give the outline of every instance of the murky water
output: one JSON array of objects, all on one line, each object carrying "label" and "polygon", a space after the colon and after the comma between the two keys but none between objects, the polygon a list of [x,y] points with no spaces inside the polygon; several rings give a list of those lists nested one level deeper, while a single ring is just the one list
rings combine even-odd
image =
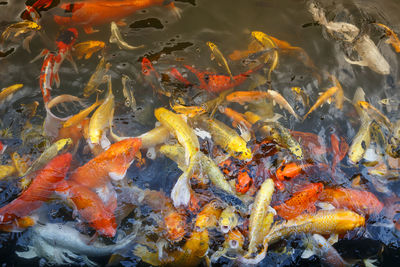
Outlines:
[{"label": "murky water", "polygon": [[[381,75],[368,68],[349,64],[344,56],[357,59],[351,51],[351,45],[332,37],[322,26],[315,23],[308,10],[308,2],[297,0],[254,0],[242,1],[183,0],[174,2],[182,11],[180,19],[176,17],[165,7],[151,7],[124,18],[124,26],[119,26],[125,41],[131,45],[146,47],[131,51],[119,49],[117,45],[109,43],[110,23],[94,27],[99,31],[88,35],[79,27],[78,42],[97,40],[105,42],[104,56],[111,65],[109,72],[115,97],[114,132],[120,136],[138,136],[154,128],[156,121],[154,109],[162,106],[169,107],[170,99],[156,93],[143,76],[141,63],[144,56],[150,60],[161,77],[162,84],[175,98],[183,97],[188,105],[198,105],[217,96],[194,87],[181,85],[168,74],[172,67],[179,69],[193,84],[199,81],[183,66],[188,65],[198,70],[225,74],[224,69],[211,59],[207,41],[215,42],[226,57],[236,50],[245,50],[252,39],[251,31],[260,31],[305,50],[315,66],[313,70],[292,53],[280,53],[278,66],[272,73],[271,88],[281,93],[302,117],[309,110],[298,106],[291,87],[301,87],[308,96],[312,106],[322,92],[333,86],[327,74],[335,75],[343,87],[345,100],[343,109],[338,111],[333,104],[316,109],[305,121],[297,120],[286,111],[275,106],[274,111],[284,116],[279,122],[288,129],[316,134],[327,148],[331,145],[331,133],[337,134],[350,145],[359,128],[360,119],[350,102],[357,88],[362,86],[367,101],[386,115],[392,123],[400,119],[398,109],[400,105],[398,54],[385,40],[384,32],[372,23],[377,22],[387,25],[396,32],[400,32],[400,4],[395,0],[373,1],[320,1],[328,20],[348,22],[359,27],[362,33],[369,35],[390,66],[390,75]],[[363,176],[363,188],[373,193],[385,204],[385,209],[394,208],[395,218],[390,218],[385,212],[369,216],[365,228],[349,231],[334,246],[343,258],[353,264],[363,265],[362,259],[375,259],[378,266],[391,266],[399,261],[399,231],[394,226],[399,210],[396,206],[400,192],[397,170],[400,166],[392,166],[393,174],[390,179],[377,177],[368,173],[367,168],[361,164],[356,166],[349,164],[347,155],[340,164],[338,173],[320,172],[307,173],[310,182],[322,182],[327,186],[351,187],[353,178],[359,174]],[[4,88],[20,82],[25,86],[0,105],[0,127],[5,138],[21,138],[21,133],[27,130],[26,116],[21,109],[22,105],[39,101],[38,114],[31,119],[29,128],[41,129],[46,113],[39,85],[39,77],[43,63],[42,59],[29,63],[45,48],[55,51],[55,42],[60,28],[53,20],[53,16],[63,14],[58,6],[42,13],[41,23],[45,34],[41,36],[36,35],[30,43],[31,54],[23,49],[21,39],[4,43],[0,51],[11,53],[0,59],[0,87]],[[159,154],[155,160],[147,159],[143,167],[132,164],[127,173],[128,181],[140,188],[162,191],[169,195],[181,172],[175,163]],[[75,59],[79,72],[75,72],[71,64],[66,59],[59,72],[61,83],[60,88],[52,87],[51,96],[67,94],[83,97],[83,90],[99,61],[100,53],[96,52],[89,60]],[[304,235],[294,235],[270,248],[262,264],[286,265],[320,265],[322,261],[316,256],[306,259],[300,258],[305,246]],[[24,259],[16,255],[15,251],[24,251],[35,236],[29,229],[20,233],[0,232],[0,261],[4,266],[41,265],[46,263],[45,259]],[[57,199],[42,206],[37,215],[42,223],[51,222],[75,221],[72,208],[64,204],[62,200]],[[0,31],[18,20],[25,7],[24,1],[0,2]],[[141,221],[143,227],[154,224],[150,207],[136,207],[119,226],[119,232],[130,232],[134,221]],[[37,158],[45,149],[45,140],[35,140],[28,138],[28,142],[10,149],[31,159]],[[4,206],[21,193],[15,177],[0,181],[0,206]],[[138,108],[134,111],[125,106],[121,80],[122,75],[128,75],[134,82],[133,87]],[[71,169],[81,166],[94,157],[82,141],[76,152]],[[126,266],[145,265],[140,259],[132,254],[132,247],[118,252],[125,257],[117,264]],[[224,236],[214,228],[211,232],[209,256],[223,244]],[[248,70],[250,66],[244,61],[227,60],[233,74],[237,75]],[[83,107],[69,104],[52,111],[61,117],[77,113]],[[331,166],[334,155],[330,149],[318,159],[309,159]],[[248,80],[234,90],[246,90],[256,82],[256,76],[250,76]],[[234,266],[239,262],[222,257],[215,264]],[[282,159],[275,155],[268,163],[275,170]],[[275,204],[289,197],[292,192],[286,192],[272,200]],[[110,259],[106,257],[90,257],[103,266]],[[231,125],[229,119],[217,112],[215,117]],[[9,153],[3,153],[2,164],[10,164]],[[211,142],[202,142],[203,151],[213,147]],[[94,234],[92,230],[79,225],[80,232]],[[241,112],[246,108],[234,103],[230,106]],[[182,242],[168,244],[167,248],[182,247]],[[93,94],[85,103],[91,105],[97,98]],[[315,70],[324,78],[319,84],[316,78]],[[390,99],[390,105],[381,104],[381,99]],[[196,217],[191,213],[187,219],[188,224]],[[107,85],[103,84],[98,89],[106,91]],[[297,183],[286,182],[289,189]],[[264,90],[269,89],[265,83],[259,89]],[[103,238],[104,242],[112,243],[112,239]],[[261,179],[254,184],[260,185],[265,178]],[[255,147],[253,139],[248,146]],[[5,136],[5,128],[10,135]],[[152,236],[154,243],[158,237]],[[390,133],[384,132],[387,139]]]}]

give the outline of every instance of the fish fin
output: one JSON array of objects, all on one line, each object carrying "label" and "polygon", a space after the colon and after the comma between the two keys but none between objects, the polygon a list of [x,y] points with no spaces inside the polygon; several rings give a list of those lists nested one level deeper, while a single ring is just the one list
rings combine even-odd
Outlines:
[{"label": "fish fin", "polygon": [[79,73],[79,71],[77,66],[73,58],[71,53],[68,53],[66,57],[66,59],[70,62],[74,69],[76,73]]},{"label": "fish fin", "polygon": [[28,251],[25,251],[21,252],[17,251],[15,252],[19,257],[27,259],[31,259],[36,257],[38,256],[35,251],[33,247],[32,246],[28,246]]},{"label": "fish fin", "polygon": [[45,57],[50,51],[47,49],[43,49],[40,54],[30,61],[30,63],[32,63],[43,57]]},{"label": "fish fin", "polygon": [[120,20],[116,22],[117,25],[121,27],[127,26],[127,25],[126,21],[122,20]]},{"label": "fish fin", "polygon": [[100,144],[102,149],[106,150],[110,147],[111,143],[107,137],[105,131],[104,131],[102,135],[100,140]]},{"label": "fish fin", "polygon": [[317,206],[323,210],[332,210],[336,209],[333,205],[327,202],[317,202],[316,205]]},{"label": "fish fin", "polygon": [[[332,102],[332,98],[328,98],[327,101],[328,104],[331,104]],[[321,106],[323,105],[322,103]]]},{"label": "fish fin", "polygon": [[179,8],[174,5],[174,3],[171,3],[171,6],[170,6],[172,14],[178,19],[179,19],[183,16],[181,15],[182,13],[182,9]]},{"label": "fish fin", "polygon": [[96,192],[99,197],[105,205],[108,210],[112,212],[114,212],[117,206],[117,196],[113,186],[109,183],[100,188],[96,188]]},{"label": "fish fin", "polygon": [[350,64],[362,66],[368,66],[368,65],[364,60],[356,61],[351,60],[346,56],[344,56],[345,61],[349,63]]},{"label": "fish fin", "polygon": [[187,206],[190,200],[191,192],[190,186],[189,183],[189,177],[188,177],[190,170],[189,172],[189,167],[178,179],[171,192],[171,198],[175,207],[178,207],[182,205]]},{"label": "fish fin", "polygon": [[211,61],[215,60],[215,57],[213,53],[212,52],[210,57]]},{"label": "fish fin", "polygon": [[240,135],[246,143],[250,141],[251,137],[251,133],[250,132],[246,127],[239,124],[237,124],[237,128],[239,129],[240,133]]},{"label": "fish fin", "polygon": [[83,28],[86,34],[92,34],[98,32],[99,32],[99,30],[95,30],[92,26],[88,25],[84,25],[86,26],[83,26]]},{"label": "fish fin", "polygon": [[22,46],[27,52],[31,53],[30,46],[30,42],[34,36],[36,34],[34,33],[32,34],[31,34],[24,39],[23,42]]},{"label": "fish fin", "polygon": [[331,245],[332,245],[338,242],[339,235],[337,234],[330,234],[332,235],[328,238],[327,242]]},{"label": "fish fin", "polygon": [[56,73],[54,73],[53,77],[57,87],[58,89],[60,86],[60,80],[58,72]]},{"label": "fish fin", "polygon": [[198,128],[194,128],[194,133],[202,139],[206,139],[207,138],[211,139],[211,134],[208,132],[202,129]]},{"label": "fish fin", "polygon": [[307,259],[314,255],[315,255],[314,251],[309,249],[305,249],[307,250],[304,250],[301,256],[302,259]]},{"label": "fish fin", "polygon": [[364,262],[365,267],[373,267],[380,266],[378,265],[373,264],[377,262],[377,259],[363,259],[363,264]]}]

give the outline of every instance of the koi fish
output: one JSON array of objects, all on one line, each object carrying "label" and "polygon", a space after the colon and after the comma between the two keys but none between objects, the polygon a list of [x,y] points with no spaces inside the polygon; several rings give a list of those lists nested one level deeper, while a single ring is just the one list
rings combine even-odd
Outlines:
[{"label": "koi fish", "polygon": [[227,72],[233,81],[233,76],[230,69],[228,64],[225,58],[221,52],[215,44],[211,42],[208,42],[206,43],[210,49],[212,53],[212,55],[211,59],[212,61],[215,57],[217,59],[218,63],[219,64],[223,65]]},{"label": "koi fish", "polygon": [[61,32],[58,37],[56,41],[57,50],[57,54],[55,58],[54,69],[53,71],[55,76],[55,81],[58,88],[60,84],[58,73],[62,63],[66,59],[71,63],[74,68],[74,69],[78,74],[78,69],[72,57],[72,53],[73,46],[75,43],[78,37],[78,33],[77,29],[73,28],[68,28],[68,29]]},{"label": "koi fish", "polygon": [[16,152],[14,152],[11,156],[12,161],[15,168],[19,176],[23,176],[26,173],[28,169],[28,165],[26,161],[22,159],[18,153]]},{"label": "koi fish", "polygon": [[106,74],[108,71],[111,65],[110,63],[106,63],[106,61],[104,57],[102,57],[96,68],[94,72],[91,76],[87,84],[84,89],[84,97],[86,98],[93,94],[101,84],[107,81],[107,77]]},{"label": "koi fish", "polygon": [[333,152],[332,169],[333,170],[335,170],[336,166],[346,155],[349,149],[349,147],[344,138],[342,136],[339,142],[339,138],[334,134],[331,134],[331,144]]},{"label": "koi fish", "polygon": [[41,16],[40,13],[42,11],[46,11],[58,5],[61,2],[58,0],[38,0],[33,3],[29,5],[26,6],[26,10],[22,13],[20,17],[25,20],[31,20],[37,23],[38,23]]},{"label": "koi fish", "polygon": [[240,136],[247,142],[251,139],[251,135],[250,131],[251,129],[251,125],[246,119],[244,115],[230,108],[220,106],[219,108],[220,112],[224,114],[232,120],[232,126],[239,129],[240,133]]},{"label": "koi fish", "polygon": [[169,139],[171,134],[170,133],[168,128],[164,126],[161,125],[137,137],[142,140],[142,148],[148,148],[153,147],[160,144],[164,144]]},{"label": "koi fish", "polygon": [[8,87],[1,90],[0,95],[0,103],[4,103],[3,102],[12,98],[13,94],[23,87],[23,84],[15,84],[13,85]]},{"label": "koi fish", "polygon": [[[199,84],[193,85],[202,90],[214,93],[219,93],[228,90],[237,86],[243,83],[253,73],[260,69],[263,65],[260,65],[243,73],[233,76],[232,80],[230,76],[216,74],[212,72],[206,71],[203,72],[195,69],[188,65],[184,66],[190,71],[198,78]],[[190,85],[191,83],[187,80],[177,71],[169,72],[173,77],[180,81]]]},{"label": "koi fish", "polygon": [[338,209],[330,211],[321,210],[314,214],[307,214],[301,215],[295,218],[282,223],[276,224],[274,225],[264,239],[264,250],[254,259],[247,261],[243,258],[238,259],[243,262],[249,262],[256,264],[265,258],[266,253],[268,246],[295,233],[309,233],[325,235],[334,234],[343,234],[358,227],[361,227],[365,225],[365,218],[351,211]]},{"label": "koi fish", "polygon": [[253,180],[249,175],[247,168],[244,168],[240,170],[237,176],[235,187],[237,192],[244,194],[249,190],[253,182]]},{"label": "koi fish", "polygon": [[134,50],[138,49],[139,48],[143,48],[144,46],[145,45],[137,46],[137,47],[130,45],[123,40],[121,33],[118,28],[117,24],[113,21],[112,23],[111,21],[111,35],[109,41],[110,43],[114,43],[118,45],[119,49]]},{"label": "koi fish", "polygon": [[307,185],[298,191],[294,193],[292,197],[283,203],[277,206],[272,207],[276,210],[278,215],[287,220],[292,219],[296,217],[305,211],[307,211],[310,213],[314,213],[316,210],[314,203],[317,201],[320,194],[323,190],[323,183],[313,183],[308,185]]},{"label": "koi fish", "polygon": [[335,86],[328,89],[328,90],[321,94],[315,103],[305,115],[303,118],[303,120],[305,120],[309,114],[315,110],[320,106],[321,106],[326,102],[330,102],[330,99],[338,92],[339,88]]},{"label": "koi fish", "polygon": [[83,110],[71,117],[63,123],[63,128],[66,128],[74,126],[79,124],[94,110],[100,105],[101,105],[103,101],[95,100],[97,101],[87,108]]},{"label": "koi fish", "polygon": [[92,189],[103,187],[108,183],[110,178],[117,181],[123,179],[136,154],[141,146],[141,139],[137,138],[128,138],[113,144],[108,149],[97,156],[84,165],[76,169],[70,176],[70,180]]},{"label": "koi fish", "polygon": [[124,103],[126,107],[130,107],[134,112],[136,109],[136,100],[133,93],[134,91],[132,84],[133,82],[129,77],[129,76],[123,74],[121,80],[123,87],[123,94],[125,98],[125,102]]},{"label": "koi fish", "polygon": [[394,127],[393,126],[389,119],[381,112],[376,108],[369,103],[365,101],[360,101],[356,104],[361,107],[361,109],[365,111],[370,117],[371,118],[375,120],[379,123],[384,125],[388,128],[386,129],[391,129]]},{"label": "koi fish", "polygon": [[348,155],[349,155],[349,162],[352,164],[357,164],[363,157],[366,151],[370,145],[371,139],[371,127],[372,121],[368,120],[370,121],[364,121],[360,126],[359,130],[356,135],[353,139],[350,147]]},{"label": "koi fish", "polygon": [[[271,74],[273,70],[277,67],[279,58],[278,56],[278,52],[275,48],[277,47],[274,41],[266,34],[262,32],[258,31],[253,31],[251,34],[253,38],[259,42],[262,45],[264,49],[274,49],[273,52],[271,66],[268,72],[268,81],[271,81]],[[270,55],[269,57],[268,53],[264,60],[264,63],[268,63],[270,60]]]},{"label": "koi fish", "polygon": [[105,48],[105,43],[101,41],[86,41],[74,45],[73,48],[73,54],[77,56],[79,60],[83,58],[87,60],[91,58],[93,54]]},{"label": "koi fish", "polygon": [[17,169],[12,165],[0,165],[0,180],[1,180],[10,176],[16,173]]},{"label": "koi fish", "polygon": [[232,156],[237,158],[241,160],[248,160],[252,158],[252,154],[250,149],[248,149],[245,140],[236,133],[236,131],[230,128],[226,125],[220,121],[215,119],[210,119],[204,116],[200,116],[193,119],[203,128],[210,132],[214,142],[220,146]]},{"label": "koi fish", "polygon": [[56,55],[55,54],[50,52],[45,57],[43,63],[39,80],[41,92],[43,97],[43,101],[45,104],[49,102],[51,98],[50,93],[51,88],[52,90],[52,85],[54,81],[55,77],[54,71],[55,59]]},{"label": "koi fish", "polygon": [[325,202],[329,202],[337,208],[346,208],[359,213],[368,215],[380,213],[384,206],[382,202],[373,194],[367,191],[364,191],[346,188],[339,188],[335,189],[329,188],[325,188],[323,192],[319,195],[319,200]]},{"label": "koi fish", "polygon": [[157,120],[169,130],[175,136],[178,141],[185,149],[185,162],[188,167],[184,173],[179,177],[171,193],[171,197],[176,207],[182,204],[187,205],[190,199],[190,190],[189,179],[192,175],[196,164],[197,165],[196,161],[197,154],[199,150],[199,143],[197,137],[194,132],[180,116],[164,108],[157,108],[154,113]]},{"label": "koi fish", "polygon": [[175,103],[174,104],[170,103],[172,109],[177,113],[183,114],[191,118],[198,115],[202,114],[206,112],[206,110],[200,106],[186,106]]},{"label": "koi fish", "polygon": [[0,224],[12,224],[16,219],[24,217],[30,214],[41,206],[43,202],[47,201],[54,190],[57,183],[64,179],[69,168],[72,159],[72,155],[68,153],[57,156],[53,159],[41,170],[36,173],[35,178],[29,187],[17,198],[8,204],[0,208]]},{"label": "koi fish", "polygon": [[81,25],[88,34],[96,32],[93,27],[114,21],[118,21],[134,13],[139,10],[147,8],[156,5],[164,5],[170,8],[176,16],[180,17],[180,13],[179,9],[175,7],[174,3],[170,1],[160,0],[139,0],[117,1],[92,0],[90,1],[81,1],[65,3],[61,4],[60,8],[63,9],[67,16],[62,16],[54,15],[54,21],[60,25]]},{"label": "koi fish", "polygon": [[21,22],[15,23],[7,27],[3,32],[0,38],[2,42],[5,42],[13,33],[13,38],[15,38],[23,34],[30,33],[24,40],[23,43],[23,48],[29,52],[30,52],[29,43],[36,33],[36,32],[40,31],[42,27],[38,24],[35,22],[26,20]]},{"label": "koi fish", "polygon": [[[99,257],[111,254],[125,248],[127,246],[133,241],[136,236],[135,232],[120,240],[116,244],[110,245],[105,245],[98,241],[93,243],[91,242],[90,237],[82,234],[74,227],[72,227],[68,224],[47,223],[43,225],[37,224],[33,229],[33,235],[30,239],[31,243],[28,251],[16,252],[18,256],[26,259],[30,259],[35,257],[44,258],[47,260],[47,264],[61,265],[76,264],[81,261],[88,266],[94,266],[98,264],[88,259],[88,256]],[[48,253],[49,250],[53,253]]]},{"label": "koi fish", "polygon": [[220,230],[224,233],[226,234],[227,233],[234,229],[238,224],[239,222],[239,217],[235,210],[236,209],[231,206],[228,206],[228,207],[224,209],[220,215],[219,222]]},{"label": "koi fish", "polygon": [[114,107],[115,103],[111,85],[111,76],[108,79],[108,93],[106,98],[103,103],[99,106],[92,116],[89,123],[88,134],[90,144],[94,145],[99,144],[101,139],[104,134],[105,128],[109,126],[109,125],[112,120],[114,112]]},{"label": "koi fish", "polygon": [[273,221],[273,214],[269,210],[269,205],[271,201],[274,190],[274,183],[272,179],[266,179],[261,186],[257,194],[253,204],[250,216],[249,223],[249,243],[248,253],[243,257],[247,258],[248,257],[257,250],[257,246],[262,242],[264,236],[269,232],[271,225]]},{"label": "koi fish", "polygon": [[[83,181],[81,179],[76,183],[76,173],[78,172],[79,168],[74,172],[74,178],[62,182],[57,185],[56,192],[73,202],[76,209],[84,221],[85,221],[99,233],[108,237],[112,237],[115,235],[117,226],[113,212],[106,206],[98,195],[88,187],[79,183]],[[95,179],[97,177],[90,177]]]},{"label": "koi fish", "polygon": [[300,160],[303,159],[303,152],[302,148],[295,138],[291,134],[288,129],[287,129],[277,122],[261,122],[261,117],[254,113],[250,112],[245,112],[245,115],[249,122],[254,124],[254,128],[259,130],[267,140],[270,140],[275,142],[283,147],[288,149],[296,158]]},{"label": "koi fish", "polygon": [[23,178],[23,182],[27,187],[30,183],[30,180],[29,175],[34,172],[44,167],[47,163],[58,155],[63,153],[67,151],[68,149],[72,144],[72,140],[69,138],[65,139],[58,140],[49,147],[39,156],[22,176],[27,176]]},{"label": "koi fish", "polygon": [[236,102],[242,105],[247,102],[249,102],[258,101],[262,99],[267,98],[270,96],[267,92],[259,91],[235,91],[226,96],[226,100],[230,102]]},{"label": "koi fish", "polygon": [[276,176],[280,181],[284,181],[286,179],[292,179],[304,172],[304,170],[313,166],[315,165],[311,164],[298,164],[293,162],[291,163],[285,164],[279,167],[276,171]]},{"label": "koi fish", "polygon": [[396,33],[387,26],[383,24],[379,23],[373,23],[376,25],[384,29],[385,31],[386,36],[389,37],[386,41],[386,43],[391,44],[397,53],[400,53],[400,41]]},{"label": "koi fish", "polygon": [[161,217],[163,217],[163,221],[160,226],[166,233],[166,238],[173,242],[178,242],[182,240],[185,235],[187,230],[186,221],[186,215],[175,208],[170,198],[168,197],[162,192],[150,190],[145,190],[142,203],[152,208],[155,213],[161,212]]}]

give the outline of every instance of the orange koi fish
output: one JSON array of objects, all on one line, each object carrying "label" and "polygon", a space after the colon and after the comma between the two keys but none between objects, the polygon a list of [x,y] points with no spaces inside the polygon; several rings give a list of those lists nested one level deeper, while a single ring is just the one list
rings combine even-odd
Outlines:
[{"label": "orange koi fish", "polygon": [[226,96],[226,100],[230,102],[236,102],[242,105],[246,102],[252,102],[257,101],[270,97],[269,93],[261,91],[236,91]]},{"label": "orange koi fish", "polygon": [[305,211],[308,211],[309,213],[313,213],[317,210],[314,204],[317,201],[320,194],[323,190],[323,183],[313,183],[308,185],[307,185],[300,190],[294,193],[292,197],[283,203],[277,206],[272,207],[277,211],[278,215],[287,220],[292,219],[296,217]]},{"label": "orange koi fish", "polygon": [[87,41],[79,43],[74,45],[74,53],[78,58],[79,59],[83,59],[81,58],[87,59],[91,58],[92,55],[98,51],[102,50],[105,46],[105,43],[101,41],[96,41],[90,40],[92,41]]},{"label": "orange koi fish", "polygon": [[[206,71],[203,72],[195,69],[188,65],[184,66],[195,75],[199,81],[199,84],[193,85],[202,90],[205,90],[209,92],[215,93],[219,93],[228,90],[237,86],[241,84],[246,81],[249,76],[250,75],[261,68],[264,65],[262,64],[258,66],[245,72],[238,75],[233,76],[232,78],[228,75],[220,75],[212,72]],[[173,77],[186,85],[191,85],[191,83],[186,79],[175,69],[169,72]]]},{"label": "orange koi fish", "polygon": [[144,193],[143,203],[151,207],[155,213],[160,212],[162,217],[164,218],[164,225],[160,226],[166,232],[166,236],[170,241],[177,242],[181,240],[186,233],[186,216],[178,211],[174,206],[171,199],[166,196],[163,192],[150,190],[145,190]]},{"label": "orange koi fish", "polygon": [[366,191],[352,189],[346,188],[339,188],[335,189],[331,188],[325,188],[319,197],[320,201],[328,202],[338,208],[346,208],[354,211],[360,213],[369,215],[374,213],[379,214],[383,208],[383,204],[373,193]]},{"label": "orange koi fish", "polygon": [[96,193],[90,189],[75,182],[71,180],[65,181],[64,179],[57,187],[56,191],[61,194],[65,195],[67,199],[71,200],[74,204],[75,207],[84,221],[88,222],[89,225],[93,227],[96,231],[105,236],[112,237],[115,235],[117,226],[114,214],[110,210],[102,201]]},{"label": "orange koi fish", "polygon": [[66,16],[62,16],[54,15],[54,21],[60,25],[81,25],[88,34],[96,32],[93,27],[114,21],[118,21],[134,13],[139,10],[147,8],[156,5],[164,5],[172,9],[175,14],[179,17],[179,10],[175,7],[173,2],[168,0],[134,0],[120,1],[93,0],[89,1],[79,1],[64,3],[59,7],[65,11]]},{"label": "orange koi fish", "polygon": [[281,165],[277,170],[276,172],[276,176],[280,181],[284,181],[286,179],[292,179],[304,172],[304,170],[315,165],[311,164],[298,164],[294,162],[292,162],[290,163]]},{"label": "orange koi fish", "polygon": [[72,155],[68,153],[57,156],[53,159],[42,169],[36,173],[36,176],[27,190],[25,191],[17,198],[10,203],[0,208],[0,224],[12,224],[17,220],[28,215],[41,206],[43,202],[47,201],[55,189],[57,183],[64,179],[69,168],[72,157]]},{"label": "orange koi fish", "polygon": [[114,180],[120,180],[124,178],[127,170],[133,161],[141,145],[141,139],[135,138],[127,138],[111,145],[108,149],[84,165],[76,169],[70,176],[70,180],[92,189],[103,187],[110,181],[110,178]]},{"label": "orange koi fish", "polygon": [[237,127],[239,127],[239,125],[246,128],[247,129],[251,129],[252,126],[251,125],[246,119],[244,115],[230,108],[226,107],[225,108],[221,108],[220,111],[230,118],[232,121],[232,126],[236,128]]},{"label": "orange koi fish", "polygon": [[240,170],[238,176],[237,175],[236,187],[236,191],[240,193],[244,194],[250,189],[250,185],[251,187],[253,181],[251,177],[250,177],[246,168],[244,168]]},{"label": "orange koi fish", "polygon": [[390,38],[385,41],[385,42],[392,45],[392,46],[398,54],[399,52],[400,54],[400,41],[396,33],[388,27],[386,25],[379,23],[373,23],[376,25],[384,29],[385,31],[386,36]]},{"label": "orange koi fish", "polygon": [[337,164],[345,157],[349,148],[349,146],[343,137],[342,136],[339,142],[339,138],[334,134],[331,134],[331,144],[334,157],[333,156],[332,165],[332,170],[334,170],[335,169]]}]

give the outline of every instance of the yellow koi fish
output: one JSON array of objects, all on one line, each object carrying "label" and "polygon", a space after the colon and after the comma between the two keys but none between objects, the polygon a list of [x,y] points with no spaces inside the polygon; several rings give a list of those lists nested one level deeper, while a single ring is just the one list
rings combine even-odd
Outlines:
[{"label": "yellow koi fish", "polygon": [[120,49],[133,50],[141,48],[145,47],[143,46],[145,45],[137,46],[137,47],[130,45],[126,42],[123,39],[120,30],[119,30],[117,25],[115,22],[111,22],[111,35],[109,41],[110,43],[114,43],[117,44]]},{"label": "yellow koi fish", "polygon": [[195,118],[195,121],[200,124],[200,126],[208,131],[211,135],[214,142],[226,151],[231,155],[241,160],[248,160],[252,158],[252,154],[250,149],[246,147],[247,145],[244,139],[238,135],[236,131],[232,129],[220,121],[215,119],[210,119],[205,116],[200,116]]},{"label": "yellow koi fish", "polygon": [[154,113],[157,120],[169,130],[175,136],[178,141],[185,149],[185,163],[188,167],[187,169],[179,178],[171,192],[171,198],[173,201],[176,208],[182,204],[186,206],[189,202],[190,198],[190,190],[189,179],[192,175],[194,171],[195,165],[197,165],[197,161],[196,157],[199,151],[199,143],[197,137],[194,132],[186,122],[178,115],[164,108],[157,108]]},{"label": "yellow koi fish", "polygon": [[[283,147],[286,148],[299,160],[303,159],[303,151],[300,145],[297,141],[290,133],[290,131],[277,122],[261,122],[259,130],[261,131],[266,138],[272,140]],[[245,112],[246,117],[250,123],[254,124],[260,121],[261,117],[254,113],[250,112]]]},{"label": "yellow koi fish", "polygon": [[329,89],[320,95],[320,96],[315,103],[310,109],[307,113],[303,118],[303,120],[305,120],[309,114],[315,110],[320,106],[322,106],[325,102],[329,102],[334,95],[338,92],[339,88],[335,86],[330,88]]},{"label": "yellow koi fish", "polygon": [[187,116],[190,118],[202,114],[206,112],[206,110],[200,106],[186,106],[175,103],[176,104],[171,104],[171,107],[175,112],[186,115]]},{"label": "yellow koi fish", "polygon": [[223,210],[220,217],[219,222],[220,229],[223,233],[227,233],[233,229],[238,225],[239,221],[239,217],[234,207],[230,206],[229,206]]},{"label": "yellow koi fish", "polygon": [[[268,73],[268,81],[271,81],[271,74],[273,70],[277,67],[278,63],[278,53],[277,49],[274,49],[277,47],[274,41],[266,34],[262,32],[258,31],[254,31],[250,34],[263,46],[264,49],[269,49],[273,48],[273,52],[272,61],[270,69]],[[268,63],[270,61],[270,57],[268,55],[265,59],[264,63]]]},{"label": "yellow koi fish", "polygon": [[99,144],[104,132],[105,128],[109,126],[111,119],[112,121],[114,110],[114,96],[112,91],[111,80],[111,76],[108,79],[108,94],[106,98],[103,103],[99,106],[92,116],[89,123],[88,133],[88,137],[91,144],[96,145],[94,144]]},{"label": "yellow koi fish", "polygon": [[107,76],[105,75],[108,71],[111,65],[110,63],[106,63],[106,61],[104,57],[102,57],[94,72],[91,76],[87,84],[84,89],[84,97],[88,97],[93,94],[102,83],[106,82],[106,80]]},{"label": "yellow koi fish", "polygon": [[3,89],[0,93],[0,103],[1,103],[6,100],[8,100],[12,97],[14,93],[23,87],[23,84],[17,84],[13,85]]},{"label": "yellow koi fish", "polygon": [[73,53],[79,58],[77,59],[81,59],[84,57],[86,60],[92,57],[93,54],[101,50],[105,47],[105,43],[101,41],[86,41],[74,45],[73,49]]},{"label": "yellow koi fish", "polygon": [[219,64],[223,65],[232,80],[233,78],[233,76],[230,69],[228,64],[225,58],[221,52],[215,44],[211,42],[207,42],[207,44],[210,49],[212,53],[212,61],[215,57],[216,58]]},{"label": "yellow koi fish", "polygon": [[12,175],[17,171],[15,167],[11,165],[0,165],[0,180],[1,180]]},{"label": "yellow koi fish", "polygon": [[368,114],[370,118],[375,120],[377,122],[386,126],[389,130],[393,128],[393,126],[389,119],[381,112],[376,108],[369,103],[365,101],[360,101],[356,104],[363,110]]},{"label": "yellow koi fish", "polygon": [[271,225],[273,221],[273,213],[269,212],[268,209],[270,203],[274,192],[274,183],[272,179],[268,179],[264,181],[259,190],[254,201],[250,216],[249,229],[249,243],[248,253],[243,257],[247,258],[248,257],[257,250],[257,246],[263,241],[263,237],[268,233]]},{"label": "yellow koi fish", "polygon": [[74,126],[80,123],[94,110],[104,101],[100,101],[96,100],[96,102],[87,108],[81,111],[77,114],[71,117],[66,121],[63,123],[63,127],[65,128]]}]

